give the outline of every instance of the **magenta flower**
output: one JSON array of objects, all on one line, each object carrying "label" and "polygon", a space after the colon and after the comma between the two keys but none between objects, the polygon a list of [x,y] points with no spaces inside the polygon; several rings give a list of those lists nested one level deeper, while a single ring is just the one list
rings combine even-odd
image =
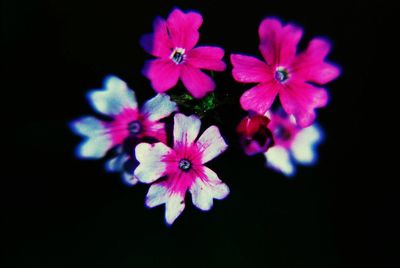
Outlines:
[{"label": "magenta flower", "polygon": [[315,85],[324,85],[339,76],[340,72],[339,68],[332,64],[325,62],[325,58],[330,50],[329,42],[320,38],[316,38],[311,41],[305,51],[296,56],[296,49],[302,35],[302,29],[292,24],[282,25],[278,19],[268,18],[262,21],[259,28],[260,43],[259,48],[266,62],[253,57],[235,54],[230,55],[233,66],[233,76],[235,80],[245,83],[257,83],[259,84],[244,93],[240,100],[242,108],[246,110],[251,110],[263,115],[268,111],[278,94],[282,105],[287,114],[295,116],[296,123],[302,127],[310,126],[315,119],[315,109],[327,105],[328,95],[324,89]]},{"label": "magenta flower", "polygon": [[267,127],[270,121],[267,117],[256,114],[254,115],[249,115],[241,120],[237,127],[237,133],[239,134],[242,147],[245,153],[250,156],[253,155],[266,152],[274,144],[273,137],[271,132]]},{"label": "magenta flower", "polygon": [[[104,84],[105,89],[91,91],[88,95],[88,99],[95,110],[111,119],[108,121],[103,121],[91,116],[87,116],[79,119],[71,123],[72,130],[77,134],[86,137],[85,141],[78,147],[76,152],[78,157],[97,159],[103,157],[109,149],[120,146],[121,148],[123,143],[127,138],[132,138],[139,141],[146,137],[150,137],[162,142],[166,142],[166,135],[164,123],[157,121],[168,116],[173,112],[177,110],[176,104],[170,100],[170,96],[163,94],[159,94],[146,102],[143,106],[141,110],[139,110],[134,91],[128,88],[125,82],[114,76],[110,76],[105,79]],[[123,163],[130,157],[123,153],[120,147],[118,149],[118,155],[109,161],[106,166],[108,171],[121,171]],[[137,181],[132,174],[123,174],[124,178],[134,185]]]},{"label": "magenta flower", "polygon": [[196,12],[189,12],[185,13],[178,9],[174,9],[166,20],[159,17],[154,21],[154,33],[144,35],[141,39],[141,44],[145,51],[158,58],[146,62],[143,73],[151,82],[153,88],[157,93],[162,93],[174,87],[180,78],[184,85],[194,98],[202,98],[209,92],[214,90],[215,84],[211,78],[200,70],[201,69],[216,71],[222,71],[226,69],[226,65],[222,60],[225,51],[220,47],[206,46],[195,47],[199,39],[199,29],[202,23],[202,16]]},{"label": "magenta flower", "polygon": [[272,133],[275,143],[276,144],[267,150],[264,154],[267,161],[267,166],[282,173],[287,176],[291,176],[295,174],[295,163],[306,165],[311,165],[316,162],[317,158],[315,150],[316,145],[322,141],[323,137],[322,130],[315,124],[305,128],[300,128],[295,122],[294,118],[283,113],[275,113],[267,112],[267,115],[270,119],[268,126]]},{"label": "magenta flower", "polygon": [[218,127],[214,126],[209,127],[196,141],[199,132],[201,123],[198,117],[193,115],[188,117],[182,114],[176,114],[174,118],[174,128],[173,132],[174,140],[174,145],[172,149],[162,143],[149,144],[147,143],[142,143],[136,146],[136,155],[137,159],[140,163],[133,174],[143,183],[152,183],[165,176],[165,179],[154,183],[150,188],[146,197],[146,206],[153,207],[166,203],[165,219],[168,224],[172,224],[184,209],[185,205],[184,198],[188,189],[191,194],[193,204],[200,209],[205,211],[211,209],[213,203],[213,199],[224,199],[229,193],[229,188],[218,177],[216,173],[204,165],[227,149],[227,145],[221,136]]}]

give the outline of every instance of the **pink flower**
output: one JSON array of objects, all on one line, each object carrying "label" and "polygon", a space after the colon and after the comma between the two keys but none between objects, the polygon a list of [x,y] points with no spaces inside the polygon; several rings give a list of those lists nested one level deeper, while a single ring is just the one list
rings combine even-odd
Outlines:
[{"label": "pink flower", "polygon": [[149,207],[154,207],[165,203],[166,208],[165,217],[167,224],[172,224],[184,209],[185,205],[184,198],[188,189],[191,194],[193,204],[200,209],[205,211],[211,209],[213,203],[213,199],[223,199],[228,195],[229,191],[228,187],[218,178],[217,174],[207,167],[203,165],[208,162],[226,150],[227,145],[221,136],[219,130],[216,126],[211,126],[196,140],[199,133],[201,123],[198,117],[193,115],[188,117],[182,114],[176,114],[174,118],[174,128],[173,132],[174,140],[174,145],[172,149],[162,143],[149,144],[147,143],[142,143],[136,146],[136,157],[140,163],[133,174],[143,183],[152,183],[165,176],[165,179],[153,184],[150,188],[146,197],[146,205]]},{"label": "pink flower", "polygon": [[199,13],[193,12],[189,12],[185,13],[178,9],[174,9],[166,20],[159,17],[154,21],[154,33],[144,35],[141,39],[141,45],[147,52],[156,57],[156,59],[147,61],[143,71],[144,75],[151,81],[152,86],[156,92],[162,93],[174,87],[180,78],[187,89],[194,98],[201,98],[214,89],[215,85],[214,81],[207,75],[200,70],[201,69],[216,71],[222,71],[226,69],[226,65],[222,60],[225,51],[220,47],[206,46],[195,47],[199,39],[199,29],[202,23],[202,17]]},{"label": "pink flower", "polygon": [[[111,119],[108,121],[103,121],[91,116],[84,117],[72,122],[70,126],[75,133],[86,138],[84,142],[78,147],[76,152],[78,157],[97,159],[103,157],[109,149],[119,146],[117,157],[109,161],[106,166],[108,171],[121,171],[123,163],[130,157],[123,153],[121,148],[124,141],[129,138],[139,141],[146,137],[150,137],[162,142],[166,142],[165,124],[157,121],[168,116],[173,112],[177,110],[176,104],[170,100],[169,96],[163,94],[159,94],[146,102],[143,106],[141,110],[139,110],[134,91],[128,88],[125,82],[114,76],[110,76],[105,79],[104,84],[105,89],[91,91],[88,95],[88,99],[95,110]],[[129,182],[134,185],[137,181],[132,174],[123,174],[124,178],[131,181]]]},{"label": "pink flower", "polygon": [[241,145],[247,155],[254,155],[260,153],[266,152],[274,143],[271,132],[267,126],[270,121],[267,117],[255,114],[257,115],[249,115],[242,119],[237,128],[237,131],[240,136]]},{"label": "pink flower", "polygon": [[295,174],[295,163],[306,165],[314,164],[317,159],[315,151],[316,145],[322,141],[323,136],[322,132],[316,124],[305,128],[300,128],[295,122],[294,116],[288,116],[282,113],[275,113],[267,112],[267,115],[270,119],[268,126],[272,133],[275,143],[269,150],[264,153],[267,160],[267,166],[272,168],[282,173],[287,176],[291,176]]},{"label": "pink flower", "polygon": [[278,19],[268,18],[263,20],[259,28],[260,43],[259,48],[266,62],[253,57],[235,54],[231,54],[231,61],[234,67],[233,76],[235,80],[245,83],[257,83],[259,84],[244,93],[240,100],[243,109],[253,111],[263,115],[268,111],[278,94],[282,105],[287,114],[293,115],[297,122],[302,128],[311,125],[315,119],[315,108],[324,107],[328,100],[328,94],[324,89],[315,85],[324,85],[339,76],[340,72],[339,68],[332,64],[325,62],[325,58],[330,50],[329,42],[320,38],[316,38],[311,41],[305,51],[296,56],[296,49],[302,35],[302,29],[292,24],[282,25]]}]

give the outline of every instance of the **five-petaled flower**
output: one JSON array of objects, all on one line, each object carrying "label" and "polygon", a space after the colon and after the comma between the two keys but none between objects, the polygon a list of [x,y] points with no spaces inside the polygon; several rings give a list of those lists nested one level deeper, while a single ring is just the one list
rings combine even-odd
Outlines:
[{"label": "five-petaled flower", "polygon": [[142,143],[136,146],[136,155],[137,159],[140,163],[133,174],[143,183],[155,183],[151,185],[146,198],[146,205],[149,207],[154,207],[164,203],[166,207],[165,218],[167,224],[172,224],[181,213],[185,206],[184,200],[187,189],[191,193],[193,204],[200,209],[205,211],[211,209],[213,203],[213,199],[223,199],[229,194],[229,187],[219,179],[216,173],[204,165],[205,164],[226,150],[227,146],[219,131],[218,127],[212,126],[205,130],[203,134],[196,140],[200,130],[201,122],[197,116],[186,116],[182,114],[176,114],[174,118],[174,126],[173,133],[174,141],[173,150],[162,143],[149,144],[147,143]]},{"label": "five-petaled flower", "polygon": [[237,127],[237,131],[240,137],[240,140],[242,147],[247,155],[251,156],[259,153],[263,153],[267,151],[274,143],[273,138],[271,131],[267,127],[270,121],[267,117],[261,115],[255,114],[250,114],[241,120]]},{"label": "five-petaled flower", "polygon": [[315,119],[315,108],[326,106],[328,99],[328,94],[324,89],[315,85],[324,85],[339,76],[340,72],[339,67],[324,61],[330,49],[330,43],[324,39],[316,38],[312,40],[305,51],[296,56],[296,49],[302,35],[302,29],[292,24],[282,25],[279,20],[272,18],[265,18],[259,26],[260,43],[259,48],[266,62],[253,57],[236,54],[231,54],[231,61],[234,67],[232,72],[235,80],[245,83],[257,83],[259,84],[244,93],[239,101],[243,109],[264,115],[270,108],[278,94],[283,108],[288,115],[293,115],[298,125],[302,127],[310,126]]},{"label": "five-petaled flower", "polygon": [[315,146],[322,141],[323,134],[319,127],[315,124],[305,128],[300,128],[295,122],[294,116],[288,116],[284,113],[280,112],[273,113],[269,111],[267,115],[270,119],[268,126],[272,133],[275,143],[276,144],[267,150],[264,154],[267,161],[267,166],[272,168],[282,173],[287,176],[293,176],[295,173],[295,163],[306,165],[312,165],[317,159]]},{"label": "five-petaled flower", "polygon": [[203,20],[201,15],[196,12],[189,12],[185,13],[178,9],[174,9],[166,20],[159,17],[154,21],[154,33],[144,35],[141,39],[141,44],[147,52],[156,57],[156,59],[147,61],[143,70],[143,74],[151,81],[152,86],[156,92],[162,93],[174,87],[180,78],[187,89],[194,98],[201,98],[214,89],[215,85],[214,81],[199,69],[204,69],[214,71],[222,71],[226,69],[226,65],[222,60],[225,51],[221,48],[212,46],[203,46],[195,47],[199,39],[199,29]]},{"label": "five-petaled flower", "polygon": [[[168,116],[173,112],[177,110],[176,104],[170,100],[170,96],[163,94],[159,94],[144,103],[143,107],[139,110],[134,91],[128,88],[125,82],[114,76],[109,76],[104,81],[104,85],[105,89],[95,90],[88,93],[88,100],[96,111],[110,118],[112,120],[104,121],[91,116],[85,116],[71,123],[72,130],[77,134],[86,137],[85,141],[78,147],[76,152],[78,157],[97,159],[103,157],[110,148],[121,146],[117,149],[118,155],[109,161],[106,166],[108,171],[123,171],[122,166],[132,152],[124,153],[121,148],[125,140],[132,137],[137,143],[146,137],[150,137],[162,142],[166,142],[166,133],[164,123],[157,121]],[[131,174],[123,173],[124,179],[131,184],[135,184],[138,180]]]}]

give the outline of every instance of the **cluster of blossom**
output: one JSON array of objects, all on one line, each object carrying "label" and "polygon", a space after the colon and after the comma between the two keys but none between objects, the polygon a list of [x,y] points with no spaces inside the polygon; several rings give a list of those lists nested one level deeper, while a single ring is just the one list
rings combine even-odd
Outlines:
[{"label": "cluster of blossom", "polygon": [[[121,173],[125,182],[133,186],[138,182],[151,184],[144,203],[149,207],[165,204],[165,221],[171,225],[184,209],[186,192],[190,191],[193,204],[203,211],[211,209],[214,199],[224,199],[229,193],[229,187],[220,180],[216,173],[204,165],[226,150],[228,146],[217,126],[210,126],[199,136],[201,121],[197,115],[187,116],[178,112],[178,106],[165,92],[175,87],[180,80],[189,93],[196,99],[203,98],[216,87],[213,79],[201,70],[218,71],[227,70],[223,60],[224,49],[212,46],[196,46],[200,38],[199,29],[204,19],[198,12],[184,12],[175,8],[166,19],[155,18],[153,32],[142,37],[140,41],[143,49],[156,58],[146,61],[143,73],[149,80],[157,95],[146,102],[139,108],[134,91],[129,88],[125,82],[112,75],[105,79],[104,88],[89,92],[88,99],[95,110],[109,119],[103,120],[89,116],[78,119],[71,123],[72,130],[86,139],[78,148],[77,155],[82,158],[102,158],[109,152],[114,156],[106,162],[106,170]],[[321,86],[336,78],[340,72],[338,67],[324,60],[330,49],[330,43],[320,38],[313,39],[304,52],[297,54],[296,49],[302,35],[302,29],[292,24],[283,25],[277,18],[265,18],[259,26],[260,50],[264,60],[239,54],[231,54],[230,59],[233,66],[232,74],[235,80],[242,83],[257,83],[254,87],[245,92],[240,99],[241,107],[249,113],[238,125],[237,132],[246,155],[265,154],[268,166],[289,176],[295,173],[294,161],[304,164],[315,162],[314,146],[322,139],[321,131],[314,122],[316,117],[314,109],[327,105],[328,94]],[[168,144],[164,119],[173,114],[173,144]],[[278,94],[281,107],[271,109]]]}]

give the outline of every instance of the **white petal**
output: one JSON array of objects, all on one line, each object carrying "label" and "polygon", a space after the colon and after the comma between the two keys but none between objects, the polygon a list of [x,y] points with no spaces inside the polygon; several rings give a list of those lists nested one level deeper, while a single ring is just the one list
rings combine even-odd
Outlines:
[{"label": "white petal", "polygon": [[138,179],[135,177],[133,173],[123,172],[122,173],[122,178],[125,183],[129,186],[133,186],[137,184],[138,183]]},{"label": "white petal", "polygon": [[80,145],[77,149],[76,153],[78,157],[85,158],[90,158],[97,159],[103,157],[108,150],[112,147],[112,142],[107,136],[103,135],[104,136],[90,137]]},{"label": "white petal", "polygon": [[173,112],[177,110],[177,106],[175,102],[171,101],[169,96],[165,94],[157,94],[156,96],[146,102],[145,103],[142,108],[142,114],[145,114],[149,115],[147,116],[150,121],[157,121],[163,118],[167,117]]},{"label": "white petal", "polygon": [[124,163],[129,159],[129,156],[126,154],[121,152],[117,152],[119,153],[113,158],[112,158],[106,162],[105,167],[106,171],[111,172],[118,172],[122,171]]},{"label": "white petal", "polygon": [[202,178],[196,178],[195,183],[191,186],[189,190],[192,195],[192,201],[194,205],[200,209],[205,211],[210,210],[213,204],[213,199],[217,199],[220,200],[226,197],[229,193],[229,189],[227,185],[220,180],[215,172],[208,168],[204,166],[205,178],[201,179]]},{"label": "white petal", "polygon": [[91,137],[98,136],[102,135],[105,131],[104,125],[101,120],[98,119],[94,117],[88,116],[87,117],[83,117],[72,122],[71,121],[70,127],[73,132],[79,135],[84,136]]},{"label": "white petal", "polygon": [[201,123],[200,119],[196,116],[195,115],[187,116],[184,115],[179,113],[174,116],[174,128],[173,132],[174,138],[174,147],[178,144],[182,144],[187,145],[192,144],[198,135],[200,129]]},{"label": "white petal", "polygon": [[166,167],[166,163],[161,161],[164,156],[171,152],[171,149],[164,144],[159,142],[154,144],[142,143],[136,146],[135,151],[136,159],[140,162],[139,166],[135,169],[134,174],[138,180],[144,183],[150,183],[156,180],[165,175]]},{"label": "white petal", "polygon": [[322,137],[322,132],[316,125],[312,125],[312,126],[305,128],[298,133],[295,138],[291,147],[291,149],[293,156],[299,163],[306,164],[312,164],[316,160],[316,156],[315,147]]},{"label": "white petal", "polygon": [[88,98],[94,109],[103,114],[113,116],[111,115],[116,115],[126,108],[137,109],[137,103],[134,91],[128,88],[125,82],[114,76],[110,76],[106,78],[104,83],[105,89],[95,90],[88,92]]},{"label": "white petal", "polygon": [[225,141],[222,137],[217,126],[212,126],[205,130],[204,132],[200,137],[197,142],[197,144],[200,149],[203,153],[202,158],[202,162],[203,164],[211,160],[226,150],[228,146]]},{"label": "white petal", "polygon": [[150,207],[151,208],[167,202],[168,196],[168,188],[166,187],[164,182],[160,182],[162,183],[155,183],[150,186],[148,193],[147,193],[145,202],[146,206]]},{"label": "white petal", "polygon": [[182,212],[185,208],[184,197],[179,194],[174,193],[168,197],[166,204],[165,219],[167,224],[171,225]]},{"label": "white petal", "polygon": [[293,165],[290,159],[289,152],[284,148],[280,146],[275,146],[273,147],[272,147],[264,154],[267,160],[267,166],[268,166],[278,171],[282,172],[285,176],[290,176],[294,175],[295,170]]}]

